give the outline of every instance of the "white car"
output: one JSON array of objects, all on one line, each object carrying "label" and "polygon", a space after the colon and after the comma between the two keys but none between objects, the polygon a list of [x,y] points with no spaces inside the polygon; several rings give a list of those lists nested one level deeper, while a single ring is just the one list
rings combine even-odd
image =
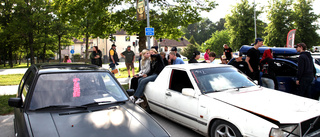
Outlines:
[{"label": "white car", "polygon": [[148,104],[141,105],[148,111],[153,111],[190,128],[206,136],[215,137],[268,137],[285,137],[320,136],[320,102],[318,101],[262,87],[257,85],[248,79],[247,76],[241,73],[234,67],[227,65],[216,65],[203,63],[193,64],[171,65],[165,67],[154,82],[148,82],[144,93]]}]

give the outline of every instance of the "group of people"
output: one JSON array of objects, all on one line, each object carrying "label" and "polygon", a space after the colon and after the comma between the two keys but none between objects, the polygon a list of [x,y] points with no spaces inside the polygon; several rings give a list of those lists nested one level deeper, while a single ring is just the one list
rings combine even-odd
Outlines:
[{"label": "group of people", "polygon": [[[233,56],[236,60],[229,65],[232,65],[247,75],[253,80],[258,81],[258,84],[268,88],[274,89],[278,89],[278,83],[276,77],[275,71],[277,71],[277,67],[274,63],[273,57],[273,53],[272,49],[265,50],[260,60],[260,53],[258,49],[259,47],[263,46],[263,39],[257,38],[254,43],[254,47],[248,50],[247,55],[245,61],[242,60],[242,55],[238,52],[234,53]],[[311,91],[311,84],[314,78],[316,78],[316,72],[311,54],[307,50],[306,52],[307,47],[305,43],[300,43],[296,45],[296,49],[300,54],[298,61],[298,68],[296,84],[298,85],[298,92],[295,94],[304,97],[312,98],[310,93]],[[260,72],[262,72],[261,83],[260,82]]]},{"label": "group of people", "polygon": [[[144,102],[142,98],[144,89],[147,83],[155,80],[158,75],[166,65],[184,64],[184,62],[181,58],[181,55],[177,52],[177,48],[175,46],[169,51],[167,46],[165,46],[164,51],[159,53],[158,52],[156,47],[149,50],[145,49],[140,53],[141,57],[140,64],[140,70],[138,74],[135,74],[134,66],[135,56],[129,45],[126,50],[120,54],[124,58],[128,73],[128,77],[130,78],[130,69],[132,73],[131,85],[130,89],[135,89],[135,94],[129,98],[136,103]],[[244,73],[252,79],[258,81],[258,84],[271,89],[278,89],[278,86],[275,72],[277,68],[273,60],[273,51],[270,49],[265,50],[260,60],[260,53],[258,49],[259,47],[263,46],[263,39],[257,38],[255,41],[253,48],[249,49],[245,60],[243,60],[242,54],[238,52],[233,53],[232,49],[226,44],[223,45],[223,54],[221,57],[221,64],[227,64],[233,57],[236,60],[229,64],[232,65]],[[306,52],[306,45],[303,43],[299,43],[296,48],[297,52],[300,52],[300,56],[298,59],[298,71],[296,84],[300,86],[297,95],[306,97],[310,97],[309,94],[311,88],[311,84],[315,75],[315,69],[310,52]],[[200,51],[194,51],[191,58],[189,59],[188,63],[215,63],[216,54],[214,52],[210,52],[210,49],[206,49],[204,56],[205,61],[198,62],[200,55]],[[114,70],[119,60],[115,44],[113,44],[109,52],[110,69]],[[102,54],[98,47],[94,46],[93,51],[90,56],[92,63],[102,67],[102,62],[101,58]],[[261,81],[260,80],[260,72],[262,72]]]}]

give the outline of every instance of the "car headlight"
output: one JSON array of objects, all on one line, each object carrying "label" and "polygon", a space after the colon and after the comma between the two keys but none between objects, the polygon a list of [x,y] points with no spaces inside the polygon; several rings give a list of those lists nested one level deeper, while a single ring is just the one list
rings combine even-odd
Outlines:
[{"label": "car headlight", "polygon": [[281,128],[273,128],[271,129],[269,137],[299,137],[300,135],[300,131],[298,127],[298,123],[297,125],[283,125],[279,127]]}]

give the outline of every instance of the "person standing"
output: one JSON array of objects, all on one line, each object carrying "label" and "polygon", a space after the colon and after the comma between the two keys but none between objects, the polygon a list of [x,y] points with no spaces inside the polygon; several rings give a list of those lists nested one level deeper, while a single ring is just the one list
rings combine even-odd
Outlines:
[{"label": "person standing", "polygon": [[234,53],[233,54],[234,59],[235,57],[235,61],[234,61],[229,64],[235,67],[242,72],[247,75],[248,75],[249,72],[250,74],[250,70],[249,70],[247,62],[243,61],[242,56],[242,54],[238,52],[236,52]]},{"label": "person standing", "polygon": [[254,47],[248,50],[246,59],[245,61],[247,62],[249,69],[251,73],[248,74],[249,77],[253,80],[257,80],[260,85],[260,79],[259,81],[260,75],[259,67],[260,59],[260,53],[258,49],[259,47],[263,46],[263,39],[259,38],[258,38],[256,39],[255,40]]},{"label": "person standing", "polygon": [[164,49],[165,54],[165,58],[168,59],[169,57],[168,58],[170,51],[168,50],[168,46],[165,46]]},{"label": "person standing", "polygon": [[227,44],[225,44],[223,45],[224,49],[223,55],[227,56],[226,57],[226,60],[229,61],[232,59],[232,53],[233,55],[232,50]]},{"label": "person standing", "polygon": [[197,61],[200,57],[200,52],[199,51],[195,51],[194,50],[193,55],[188,62],[189,63],[198,63],[198,61]]},{"label": "person standing", "polygon": [[299,85],[300,85],[298,89],[297,95],[301,96],[306,97],[312,98],[311,93],[311,84],[315,76],[316,72],[311,54],[311,53],[306,51],[307,47],[305,43],[299,43],[296,48],[297,52],[300,52],[300,55],[298,59],[298,68],[296,84]]},{"label": "person standing", "polygon": [[116,45],[114,44],[112,44],[112,47],[109,51],[109,60],[111,63],[109,65],[112,70],[114,70],[118,64],[117,62],[119,62],[118,53],[117,55],[116,49]]},{"label": "person standing", "polygon": [[135,74],[134,65],[135,55],[133,51],[131,50],[131,46],[127,46],[127,49],[123,52],[120,54],[124,59],[125,57],[125,63],[127,68],[128,74],[129,79],[130,77],[130,67],[132,71],[132,76],[136,75]]},{"label": "person standing", "polygon": [[63,63],[72,63],[72,62],[67,54],[66,54],[64,58]]},{"label": "person standing", "polygon": [[273,89],[277,89],[277,82],[275,72],[276,67],[274,63],[272,50],[270,49],[268,49],[264,51],[262,58],[260,61],[260,67],[263,74],[261,78],[261,82],[262,86]]},{"label": "person standing", "polygon": [[205,61],[209,61],[210,60],[209,57],[210,49],[207,48],[205,53],[204,56]]},{"label": "person standing", "polygon": [[98,66],[102,67],[102,57],[101,59],[102,55],[102,52],[97,48],[99,47],[95,46],[93,48],[93,52],[90,54],[91,64],[94,64]]},{"label": "person standing", "polygon": [[173,51],[171,51],[169,55],[169,57],[172,62],[171,63],[172,65],[177,64],[185,64],[183,60],[179,57],[177,57],[175,52]]}]

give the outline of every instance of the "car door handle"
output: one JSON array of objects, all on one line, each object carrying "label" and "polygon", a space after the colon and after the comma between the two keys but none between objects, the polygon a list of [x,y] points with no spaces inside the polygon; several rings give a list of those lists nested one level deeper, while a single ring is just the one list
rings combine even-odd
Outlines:
[{"label": "car door handle", "polygon": [[165,96],[171,96],[171,93],[169,92],[164,93],[167,95]]}]

